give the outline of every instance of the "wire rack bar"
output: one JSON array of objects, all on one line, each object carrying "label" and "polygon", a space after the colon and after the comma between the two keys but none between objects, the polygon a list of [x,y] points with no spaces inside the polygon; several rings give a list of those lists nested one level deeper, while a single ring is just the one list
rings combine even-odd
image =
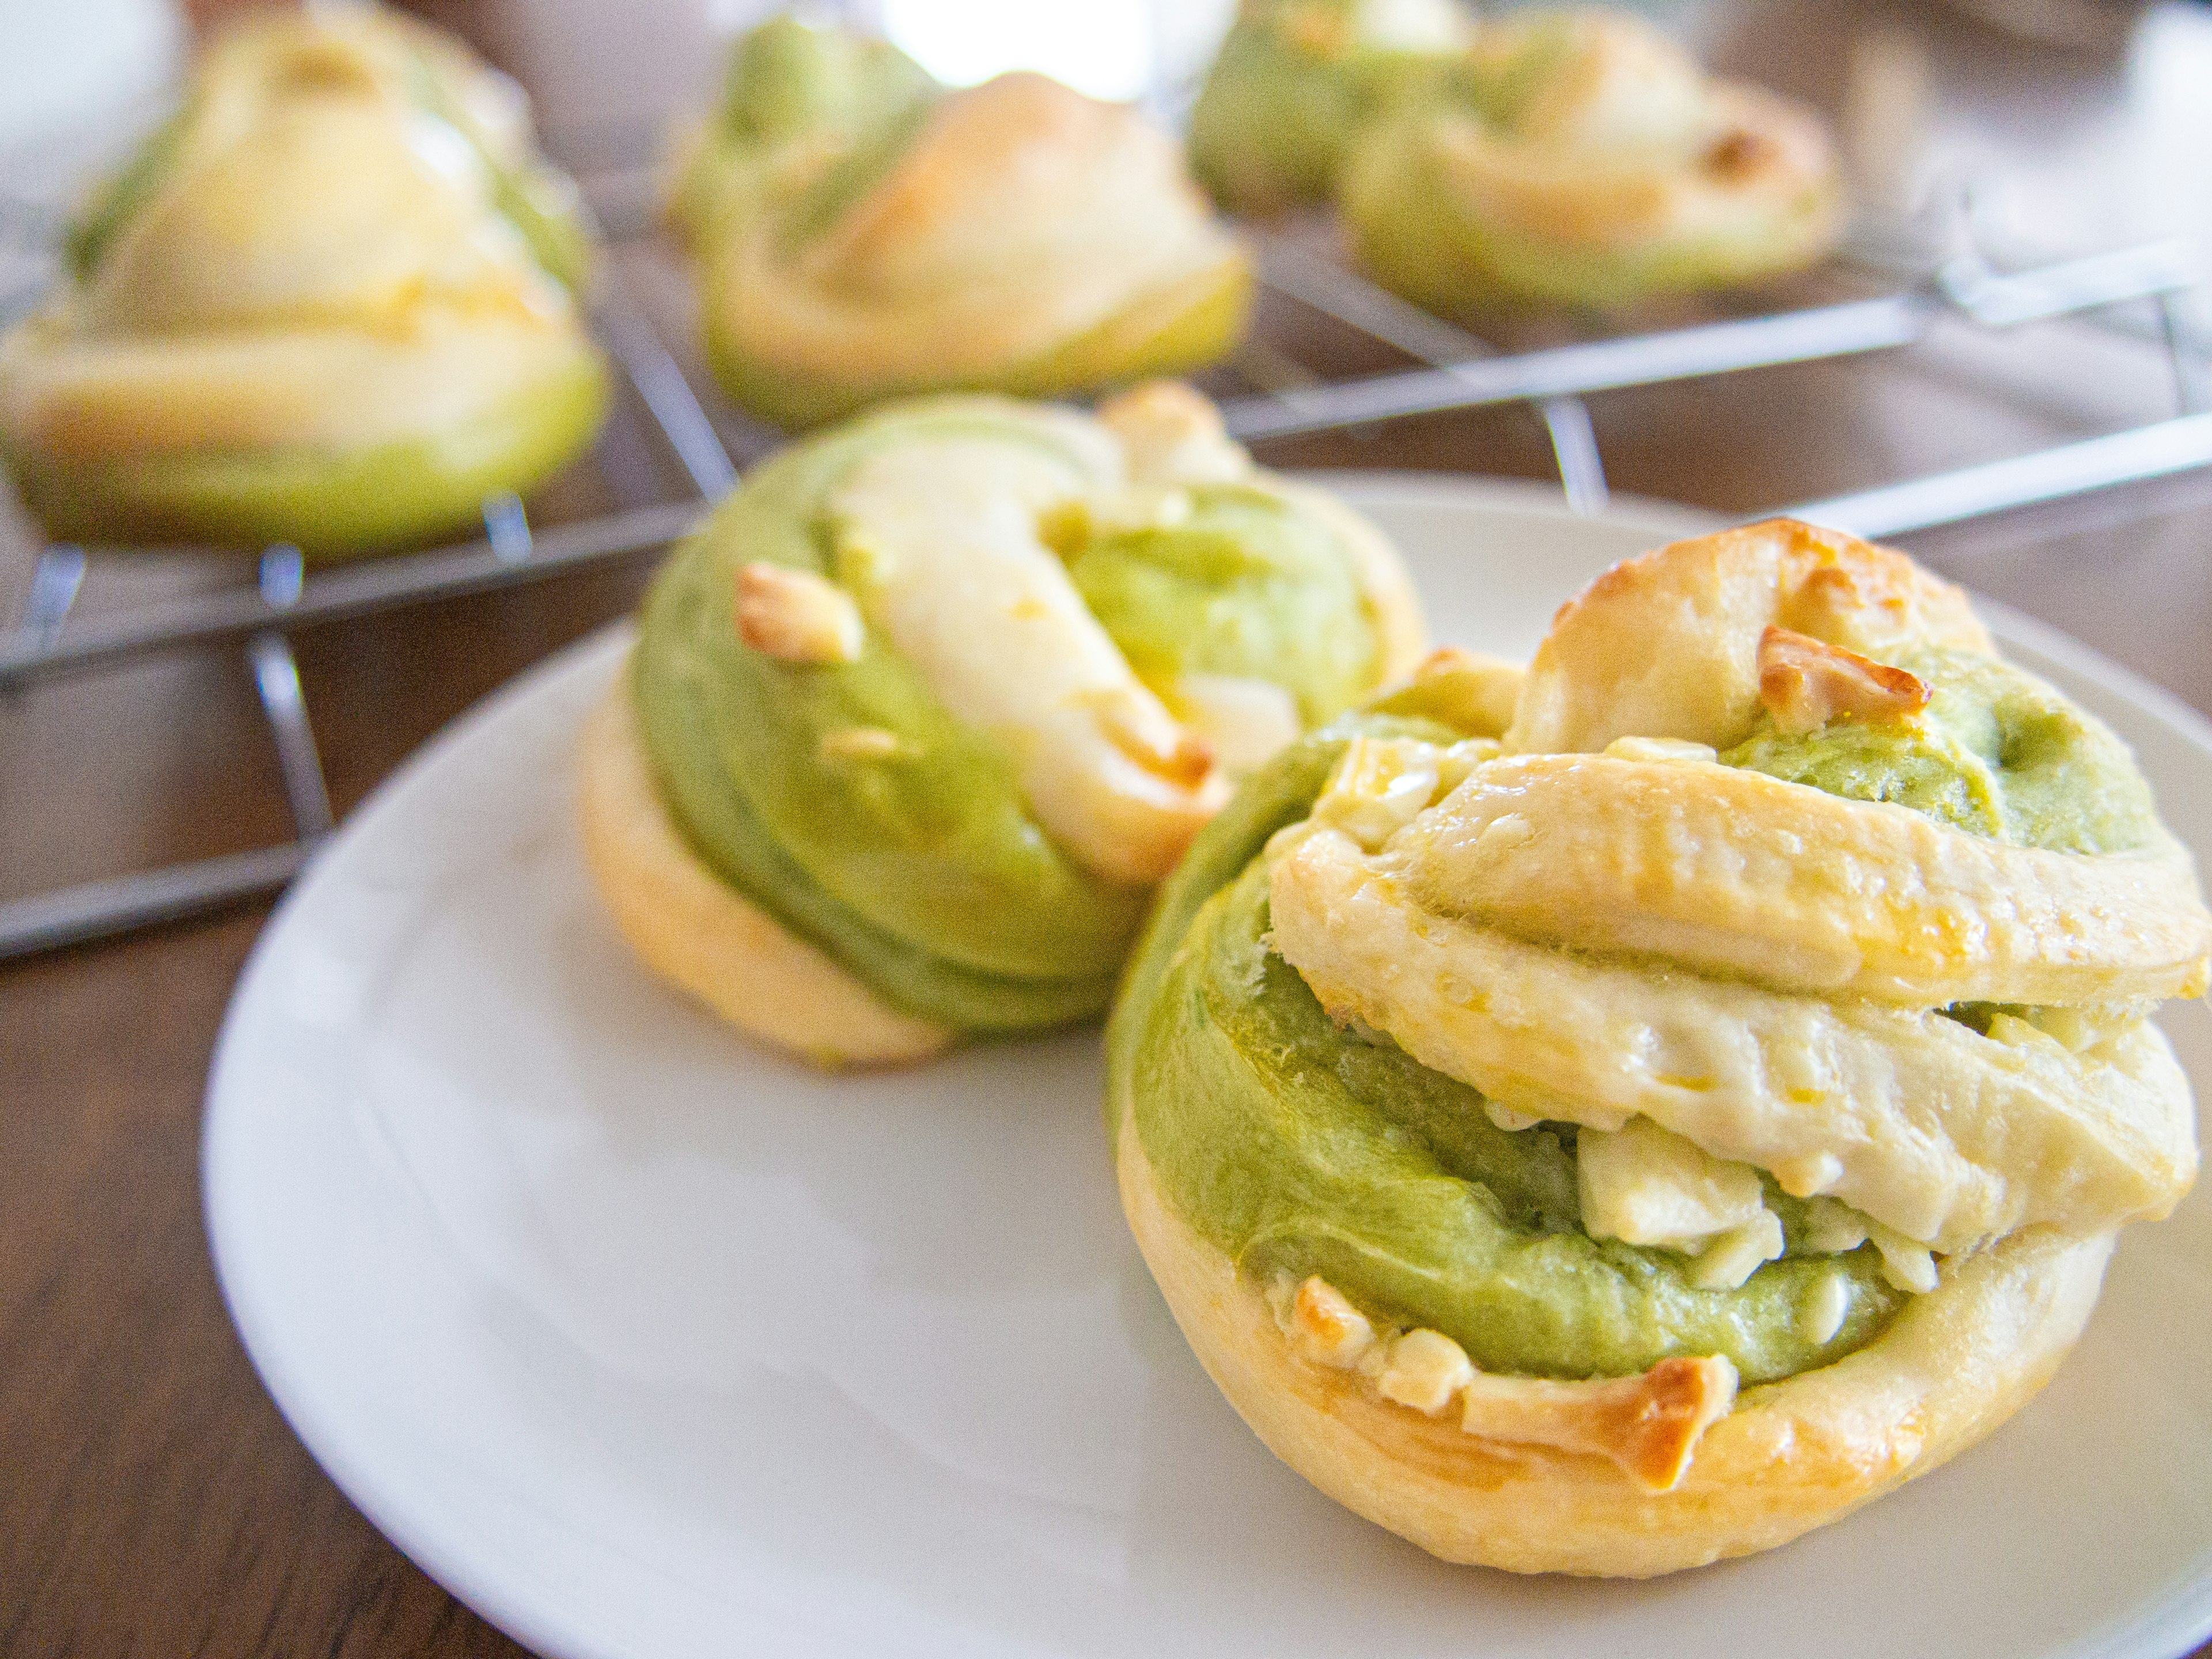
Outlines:
[{"label": "wire rack bar", "polygon": [[2197,279],[2185,250],[2165,241],[2014,273],[1996,273],[1978,259],[1961,259],[1946,266],[1930,288],[1844,303],[1395,373],[1310,390],[1290,388],[1231,402],[1223,410],[1231,434],[1248,441],[1389,418],[1522,401],[1535,401],[1898,348],[1920,341],[1940,317],[1959,313],[1986,327],[2001,328],[2175,292]]},{"label": "wire rack bar", "polygon": [[490,538],[444,550],[346,567],[313,576],[290,605],[274,605],[258,587],[220,591],[179,599],[132,613],[83,623],[50,640],[26,638],[22,629],[0,647],[0,685],[111,664],[149,651],[198,644],[246,635],[282,621],[286,626],[340,620],[425,599],[477,592],[535,581],[599,561],[664,548],[690,530],[703,509],[699,502],[687,501],[632,509],[584,523],[536,533],[526,560],[506,559]]},{"label": "wire rack bar", "polygon": [[1898,295],[1835,306],[1451,364],[1444,368],[1403,371],[1307,391],[1285,390],[1228,402],[1222,414],[1230,433],[1246,442],[1404,416],[1565,397],[1894,348],[1918,341],[1941,304],[1929,295]]},{"label": "wire rack bar", "polygon": [[[275,739],[286,792],[301,842],[312,846],[333,828],[335,820],[294,656],[283,635],[274,628],[253,635],[246,652],[263,709]],[[286,544],[268,550],[262,561],[259,587],[265,602],[287,615],[297,604],[304,587],[305,563],[299,548]]]},{"label": "wire rack bar", "polygon": [[[1260,263],[1261,279],[1275,290],[1436,368],[1498,356],[1487,343],[1345,270],[1342,266],[1278,237],[1261,243]],[[1537,409],[1550,437],[1563,489],[1571,509],[1587,515],[1604,511],[1610,495],[1589,410],[1576,398],[1561,396],[1539,400]]]},{"label": "wire rack bar", "polygon": [[198,915],[283,890],[305,866],[313,849],[300,842],[291,842],[70,887],[0,905],[0,961],[133,932],[141,928]]},{"label": "wire rack bar", "polygon": [[710,502],[719,500],[734,486],[738,475],[733,462],[682,371],[651,325],[632,302],[618,273],[610,267],[601,273],[595,311],[600,334],[617,357],[702,497]]},{"label": "wire rack bar", "polygon": [[1869,538],[1893,536],[2124,484],[2160,477],[2212,464],[2212,413],[2203,413],[1882,488],[1808,502],[1784,510],[1791,515]]},{"label": "wire rack bar", "polygon": [[60,635],[61,629],[81,588],[88,565],[82,548],[71,545],[50,545],[40,552],[15,635],[15,642],[25,650],[40,652],[51,649]]}]

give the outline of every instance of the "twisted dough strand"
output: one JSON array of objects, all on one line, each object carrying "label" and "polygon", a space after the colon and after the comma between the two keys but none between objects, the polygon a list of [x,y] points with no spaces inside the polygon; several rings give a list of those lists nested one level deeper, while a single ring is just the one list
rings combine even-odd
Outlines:
[{"label": "twisted dough strand", "polygon": [[1742,977],[1778,990],[1846,995],[1920,1007],[1963,1001],[2075,1005],[2203,994],[2212,921],[2197,902],[2187,853],[2167,836],[2139,851],[2091,855],[2011,846],[1950,828],[1901,805],[1848,800],[1738,767],[1572,755],[1512,757],[1487,765],[1393,841],[1388,865],[1427,908],[1492,925],[1522,939],[1577,949],[1650,952],[1703,972]]},{"label": "twisted dough strand", "polygon": [[[1378,833],[1377,791],[1397,798],[1371,759],[1346,765],[1311,821],[1277,848],[1271,892],[1275,943],[1334,1014],[1386,1032],[1424,1063],[1480,1089],[1515,1115],[1615,1130],[1642,1115],[1710,1154],[1771,1172],[1786,1191],[1831,1194],[1914,1241],[1957,1253],[2027,1225],[2046,1223],[2079,1238],[2167,1212],[2198,1164],[2189,1084],[2143,1014],[2157,999],[2203,994],[2212,930],[2187,853],[2154,822],[2140,847],[2121,852],[2056,852],[1967,832],[1884,799],[1857,799],[1695,757],[1753,731],[1761,714],[1762,664],[1779,640],[1804,673],[1879,667],[1850,653],[1927,649],[1990,653],[1962,592],[1922,572],[1902,555],[1783,520],[1674,544],[1610,571],[1562,610],[1526,678],[1503,757],[1477,763],[1440,803],[1401,809]],[[1803,689],[1803,673],[1765,676],[1769,700]],[[1925,696],[1897,699],[1899,721],[1917,720]]]}]

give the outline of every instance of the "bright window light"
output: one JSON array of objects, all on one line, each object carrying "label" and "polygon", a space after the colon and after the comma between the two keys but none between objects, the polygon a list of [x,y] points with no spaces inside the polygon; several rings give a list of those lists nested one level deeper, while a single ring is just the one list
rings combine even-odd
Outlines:
[{"label": "bright window light", "polygon": [[971,84],[1017,68],[1041,71],[1097,98],[1135,100],[1153,89],[1163,71],[1152,6],[1143,0],[881,0],[882,32],[941,81],[957,85]]}]

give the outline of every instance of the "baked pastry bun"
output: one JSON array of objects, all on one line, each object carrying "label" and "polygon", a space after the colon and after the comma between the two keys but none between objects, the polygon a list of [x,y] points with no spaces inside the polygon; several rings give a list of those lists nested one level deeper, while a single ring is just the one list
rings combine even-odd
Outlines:
[{"label": "baked pastry bun", "polygon": [[604,369],[577,314],[591,249],[572,186],[535,154],[521,92],[444,34],[368,5],[256,18],[207,48],[182,107],[86,205],[67,241],[70,269],[54,301],[0,342],[0,448],[28,506],[58,539],[298,544],[312,558],[344,556],[418,540],[474,521],[488,493],[526,489],[573,459],[596,434],[608,398]]},{"label": "baked pastry bun", "polygon": [[1613,309],[1655,295],[1734,286],[1807,267],[1825,256],[1839,229],[1841,191],[1832,143],[1814,112],[1753,86],[1708,79],[1680,46],[1627,13],[1586,11],[1519,13],[1484,27],[1472,48],[1363,132],[1343,172],[1340,205],[1351,245],[1382,283],[1433,311],[1468,315],[1522,301]]},{"label": "baked pastry bun", "polygon": [[852,164],[856,155],[894,141],[939,94],[932,77],[893,43],[852,30],[809,24],[786,12],[739,35],[730,48],[719,99],[709,114],[677,130],[665,161],[660,210],[665,222],[691,254],[704,258],[726,224],[738,236],[757,218],[804,191],[828,167]]},{"label": "baked pastry bun", "polygon": [[754,1035],[827,1065],[918,1060],[963,1036],[1024,1031],[1102,1012],[1152,892],[1242,773],[1408,668],[1421,651],[1421,620],[1396,555],[1365,522],[1322,493],[1255,470],[1197,393],[1164,383],[1124,394],[1096,414],[969,395],[893,405],[796,446],[758,467],[664,568],[643,607],[634,657],[584,742],[580,801],[590,866],[616,920],[647,964]]},{"label": "baked pastry bun", "polygon": [[1179,373],[1224,356],[1244,331],[1253,283],[1248,257],[1188,178],[1179,143],[1127,106],[1097,102],[1039,75],[1014,73],[959,92],[930,87],[888,50],[781,19],[738,42],[726,100],[705,137],[684,141],[670,210],[697,264],[704,350],[719,380],[747,409],[787,427],[818,422],[892,396],[957,388],[1042,396]]},{"label": "baked pastry bun", "polygon": [[1457,0],[1243,0],[1191,112],[1188,137],[1194,171],[1218,202],[1238,212],[1269,214],[1330,196],[1357,132],[1378,110],[1464,51],[1474,33],[1470,15]]},{"label": "baked pastry bun", "polygon": [[2043,1385],[2087,1320],[2117,1228],[2166,1214],[2194,1180],[2197,1155],[2189,1084],[2148,1015],[2161,998],[2203,994],[2212,931],[2191,870],[2120,740],[2051,688],[1996,658],[1961,593],[1887,550],[1781,520],[1677,544],[1616,568],[1563,610],[1528,672],[1442,653],[1403,690],[1297,743],[1246,782],[1164,888],[1109,1024],[1109,1121],[1128,1220],[1170,1306],[1206,1368],[1270,1449],[1337,1499],[1447,1559],[1529,1571],[1649,1576],[1779,1545],[1922,1474],[1987,1434]]}]

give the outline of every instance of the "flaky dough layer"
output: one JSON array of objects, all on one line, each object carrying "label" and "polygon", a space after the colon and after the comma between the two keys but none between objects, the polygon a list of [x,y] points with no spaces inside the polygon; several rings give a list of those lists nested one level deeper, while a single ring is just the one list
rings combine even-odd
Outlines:
[{"label": "flaky dough layer", "polygon": [[1901,553],[1795,520],[1774,520],[1674,544],[1611,568],[1561,608],[1535,654],[1505,746],[1508,753],[1595,752],[1620,737],[1670,738],[1728,748],[1747,735],[1760,708],[1757,647],[1766,628],[1776,625],[1822,642],[1876,656],[1913,644],[1991,653],[1993,647],[1963,590],[1929,574]]},{"label": "flaky dough layer", "polygon": [[1876,1341],[1836,1364],[1742,1393],[1732,1413],[1707,1428],[1682,1482],[1667,1493],[1645,1492],[1607,1458],[1495,1442],[1466,1433],[1450,1410],[1433,1418],[1374,1396],[1357,1376],[1301,1359],[1279,1330],[1262,1290],[1167,1208],[1135,1132],[1128,1102],[1119,1100],[1117,1159],[1123,1205],[1136,1239],[1183,1334],[1216,1383],[1269,1449],[1333,1498],[1446,1560],[1521,1571],[1645,1577],[1769,1548],[1846,1514],[1981,1440],[2042,1389],[2081,1331],[2100,1291],[2112,1236],[2073,1242],[2039,1228],[2014,1235],[1985,1254],[1953,1262],[1939,1290],[1912,1300]]},{"label": "flaky dough layer", "polygon": [[936,1055],[955,1038],[950,1028],[901,1012],[816,947],[799,939],[714,875],[684,844],[658,792],[638,725],[626,665],[587,721],[580,748],[578,801],[587,864],[617,927],[646,964],[750,1035],[826,1066],[879,1066],[916,1062]]}]

